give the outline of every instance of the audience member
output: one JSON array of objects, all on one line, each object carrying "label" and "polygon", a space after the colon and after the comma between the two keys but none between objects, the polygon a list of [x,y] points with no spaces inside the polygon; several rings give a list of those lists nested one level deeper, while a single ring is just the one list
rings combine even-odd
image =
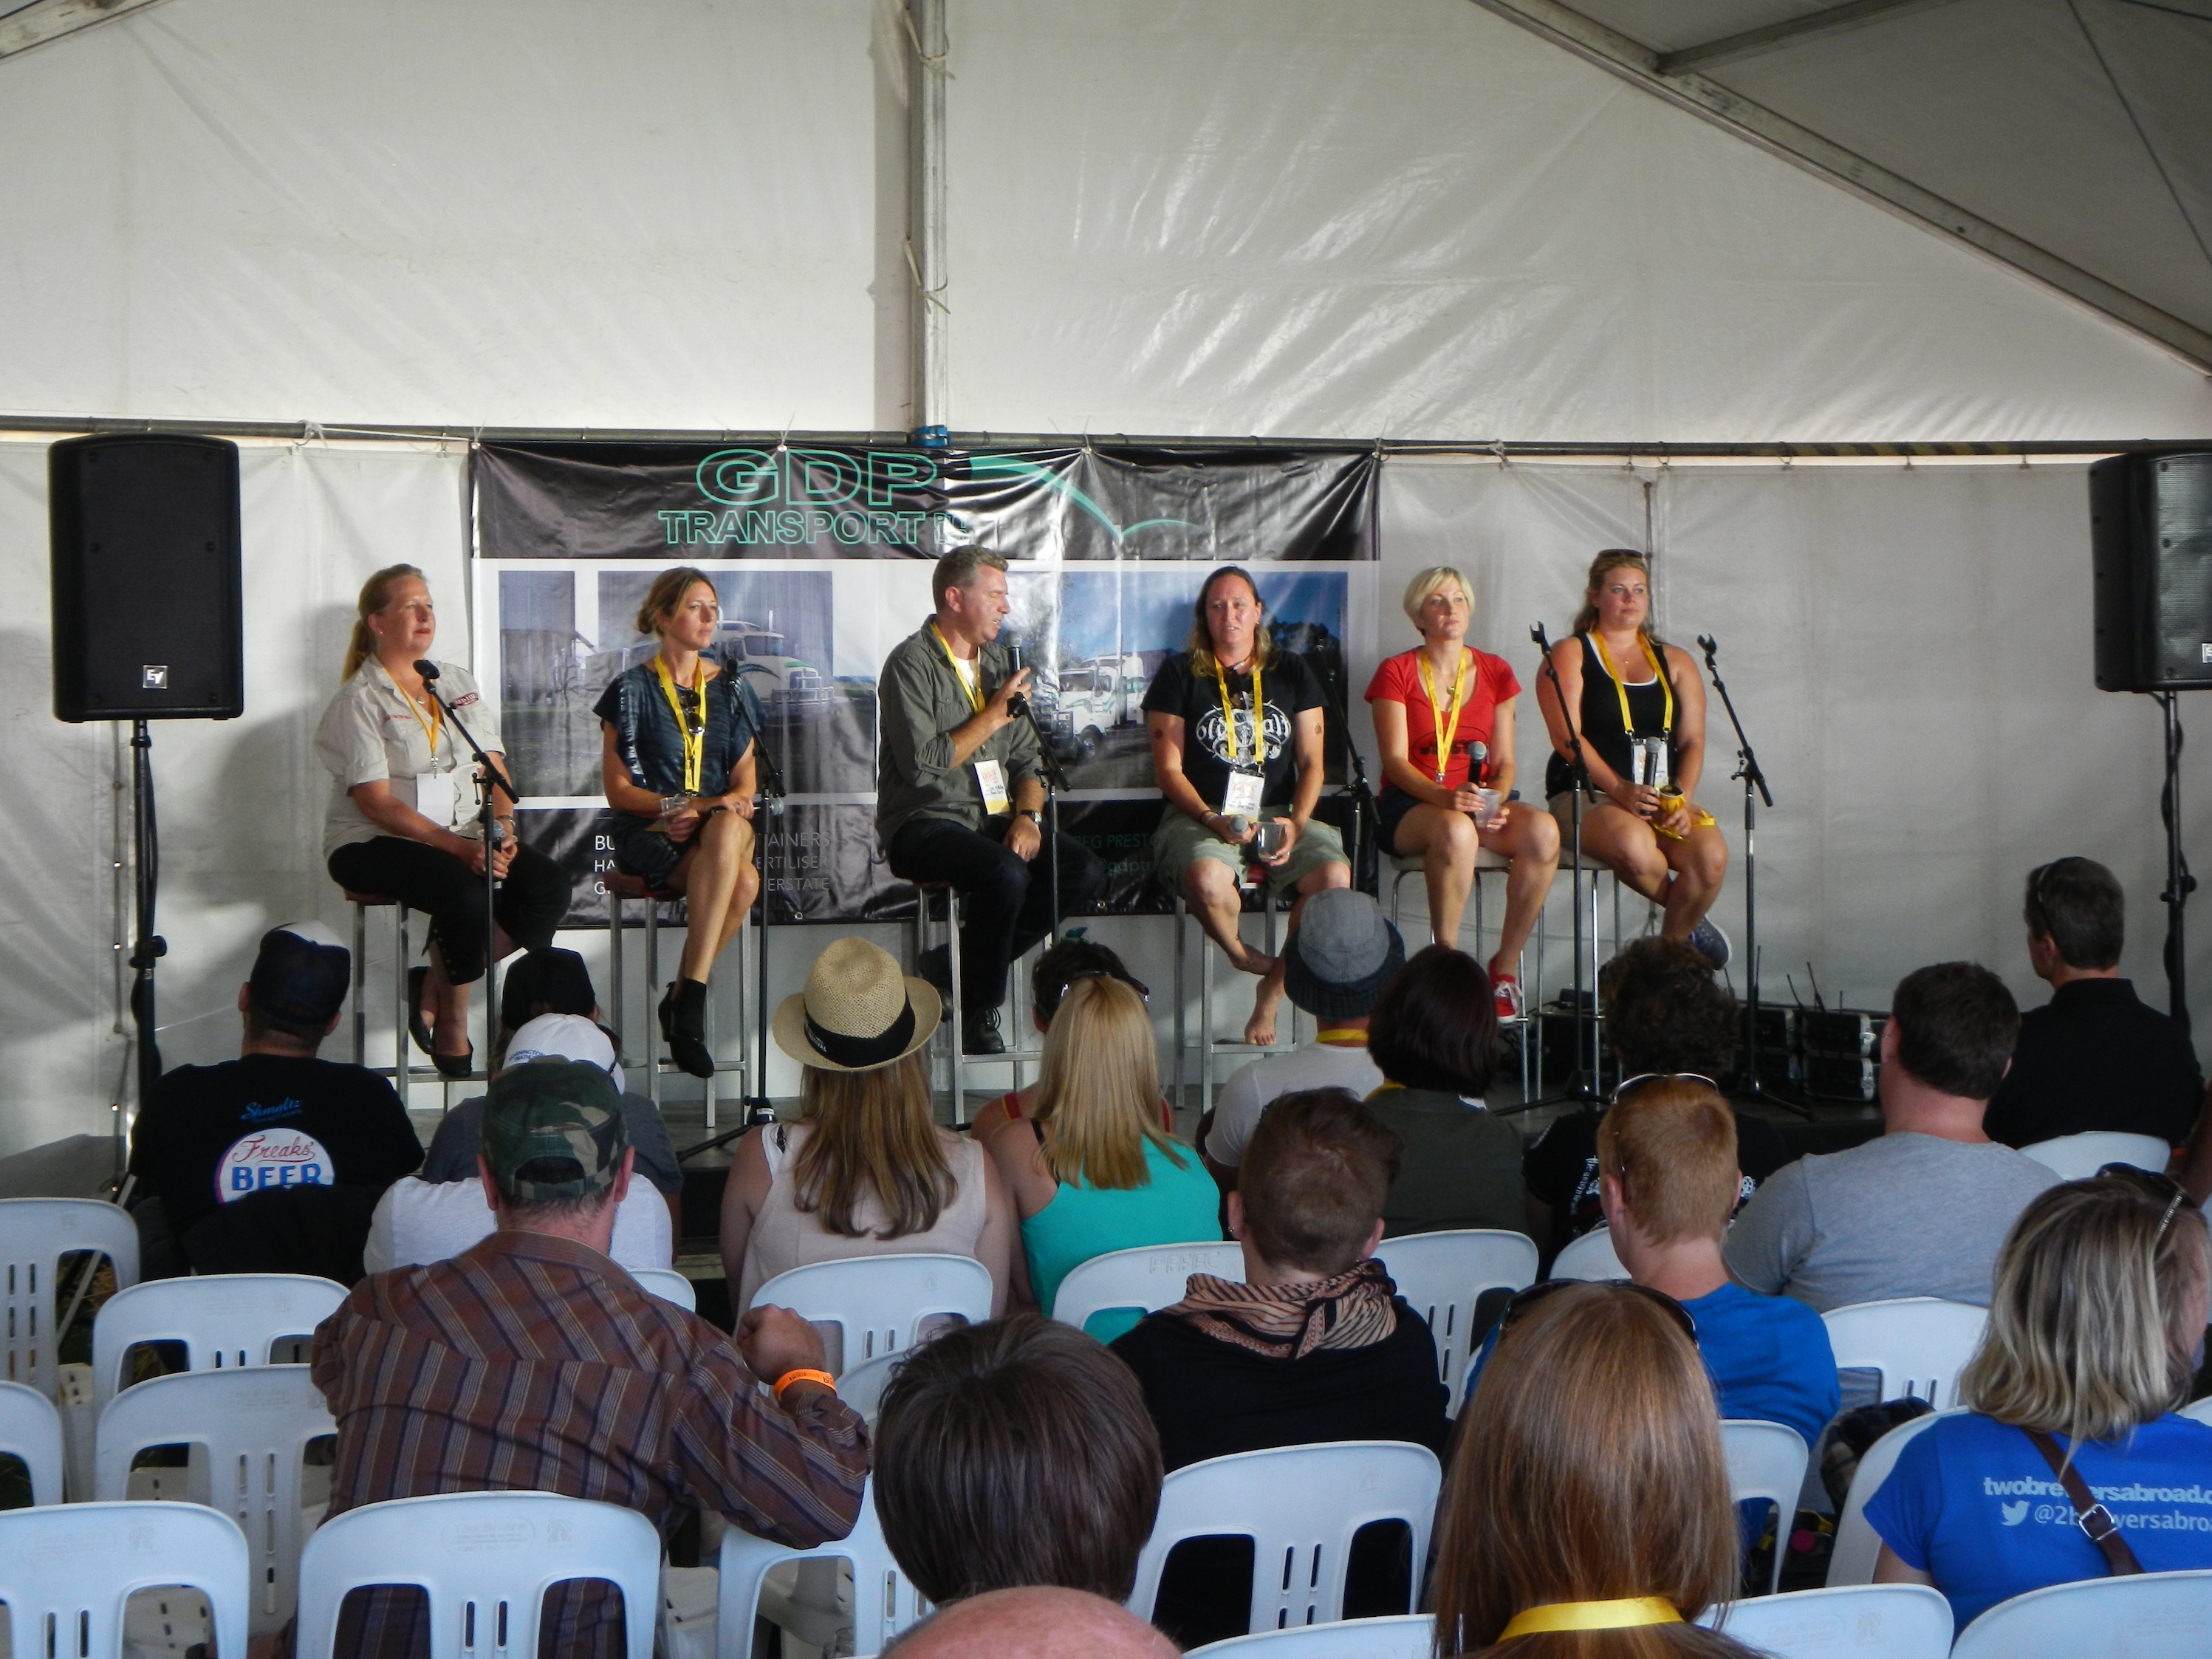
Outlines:
[{"label": "audience member", "polygon": [[736,1309],[747,1307],[759,1287],[778,1274],[813,1262],[889,1254],[937,1253],[975,1257],[992,1273],[994,1312],[1003,1311],[1011,1281],[1016,1222],[1003,1183],[982,1146],[933,1123],[926,1048],[941,1018],[939,994],[925,979],[902,979],[895,958],[872,944],[851,937],[833,941],[817,957],[802,993],[783,1001],[772,1024],[776,1044],[801,1065],[804,1109],[799,1121],[750,1129],[738,1144],[721,1202],[721,1253]]},{"label": "audience member", "polygon": [[[1046,1032],[1070,984],[1086,976],[1113,977],[1130,986],[1140,998],[1149,998],[1149,988],[1133,977],[1115,951],[1084,936],[1084,928],[1066,929],[1059,941],[1040,952],[1031,970],[1031,1018],[1038,1034]],[[986,1143],[1004,1123],[1033,1114],[1041,1084],[1036,1083],[998,1097],[984,1107],[971,1121],[969,1133],[979,1143]],[[1173,1108],[1164,1097],[1160,1103],[1162,1127],[1170,1133],[1174,1132]]]},{"label": "audience member", "polygon": [[[499,1214],[497,1233],[453,1260],[369,1277],[316,1332],[311,1372],[337,1422],[330,1514],[387,1499],[465,1489],[543,1490],[632,1507],[665,1532],[693,1507],[711,1508],[757,1535],[803,1548],[847,1534],[859,1515],[869,1462],[862,1419],[835,1396],[817,1333],[788,1309],[750,1310],[732,1337],[643,1289],[606,1257],[617,1205],[629,1185],[632,1162],[617,1090],[599,1066],[548,1060],[512,1067],[494,1080],[483,1126],[481,1179]],[[349,1598],[338,1650],[396,1656],[428,1644],[427,1607],[419,1594],[386,1588]],[[622,1645],[618,1597],[582,1581],[555,1590],[540,1637],[544,1652],[612,1656]]]},{"label": "audience member", "polygon": [[2023,1014],[2010,1069],[1990,1100],[1985,1126],[1992,1139],[2015,1148],[2076,1133],[2101,1130],[2151,1135],[2178,1147],[2188,1140],[2204,1096],[2204,1079],[2188,1032],[2169,1017],[2146,1006],[2118,969],[2124,937],[2125,895],[2117,878],[2102,865],[2076,855],[2038,866],[2027,877],[2024,909],[2029,960],[2037,975],[2053,988],[2047,1005]]},{"label": "audience member", "polygon": [[1402,939],[1371,896],[1349,888],[1331,888],[1307,898],[1299,927],[1284,948],[1285,990],[1293,1006],[1315,1018],[1315,1042],[1291,1053],[1253,1061],[1231,1075],[1222,1087],[1201,1146],[1207,1164],[1224,1191],[1234,1186],[1246,1145],[1268,1103],[1288,1092],[1339,1086],[1364,1096],[1383,1081],[1368,1051],[1370,1016],[1376,1000],[1407,959]]},{"label": "audience member", "polygon": [[[605,1040],[606,1057],[571,1046],[587,1041],[570,1028],[538,1026],[531,1048],[604,1065],[622,1091],[623,1108],[639,1176],[663,1196],[669,1209],[672,1236],[681,1238],[684,1173],[659,1109],[649,1097],[625,1089],[616,1042],[599,1024],[600,1012],[586,964],[575,951],[550,948],[526,952],[501,978],[500,1030],[490,1056],[493,1071],[503,1068],[522,1029],[549,1015],[566,1016],[599,1028]],[[433,1183],[475,1181],[483,1097],[475,1096],[459,1102],[445,1113],[428,1149],[420,1178]],[[549,1047],[544,1035],[556,1029],[564,1035]]]},{"label": "audience member", "polygon": [[1753,1659],[1751,1650],[1692,1622],[1735,1594],[1739,1535],[1720,1439],[1716,1399],[1681,1310],[1651,1292],[1625,1285],[1560,1283],[1555,1292],[1520,1304],[1465,1411],[1440,1516],[1432,1583],[1437,1655],[1571,1656],[1584,1659],[1670,1655]]},{"label": "audience member", "polygon": [[[1158,1117],[1158,1087],[1154,1035],[1142,1001],[1128,984],[1094,975],[1071,986],[1046,1037],[1036,1114],[1001,1127],[988,1146],[1020,1219],[1023,1249],[1013,1258],[1018,1299],[1049,1312],[1066,1274],[1082,1262],[1110,1251],[1145,1245],[1219,1241],[1219,1194],[1194,1150],[1162,1130]],[[1102,1340],[1111,1340],[1130,1328],[1140,1315],[1131,1310],[1102,1311],[1088,1327]]]},{"label": "audience member", "polygon": [[[365,1271],[370,1273],[453,1258],[496,1231],[496,1217],[477,1171],[483,1097],[467,1139],[472,1159],[465,1178],[427,1179],[410,1176],[394,1182],[377,1201],[362,1255]],[[501,1046],[501,1072],[548,1059],[585,1063],[607,1073],[620,1089],[614,1047],[602,1029],[580,1017],[546,1013],[529,1021]],[[667,1267],[674,1258],[676,1206],[641,1180],[631,1182],[616,1211],[609,1255],[626,1267]],[[623,1096],[625,1134],[635,1121]],[[441,1127],[438,1139],[450,1154],[453,1146]]]},{"label": "audience member", "polygon": [[990,1592],[959,1601],[933,1614],[884,1649],[883,1659],[1173,1659],[1178,1650],[1167,1638],[1123,1607],[1096,1595],[1055,1588],[1038,1587]]},{"label": "audience member", "polygon": [[1461,1227],[1523,1231],[1526,1211],[1521,1171],[1522,1140],[1516,1128],[1488,1113],[1482,1099],[1495,1072],[1498,1048],[1495,1000],[1486,972],[1472,956],[1433,944],[1413,956],[1375,1005],[1370,1035],[1370,1051],[1385,1081],[1367,1099],[1376,1117],[1401,1138],[1406,1153],[1382,1209],[1387,1236]]},{"label": "audience member", "polygon": [[[1941,1419],[1910,1440],[1865,1515],[1883,1541],[1875,1580],[1931,1583],[1948,1598],[1960,1629],[1996,1602],[2043,1586],[2124,1571],[2212,1568],[2212,1427],[2176,1415],[2202,1356],[2208,1316],[2208,1243],[2203,1213],[2166,1177],[2130,1170],[2059,1186],[2034,1199],[2004,1243],[1984,1342],[1959,1379],[1966,1413]],[[2118,1550],[2102,1551],[2076,1517],[2091,1512],[2093,1496],[2113,1518]]]},{"label": "audience member", "polygon": [[[1717,1082],[1733,1070],[1743,1029],[1743,1010],[1718,981],[1710,957],[1687,943],[1654,937],[1634,940],[1602,967],[1599,976],[1607,1039],[1623,1078],[1655,1073],[1695,1074]],[[1596,1136],[1602,1109],[1592,1106],[1553,1121],[1522,1160],[1530,1229],[1547,1261],[1573,1239],[1601,1224]],[[1763,1117],[1732,1107],[1741,1176],[1739,1204],[1792,1157],[1776,1127]]]},{"label": "audience member", "polygon": [[1184,1299],[1146,1317],[1111,1346],[1139,1376],[1169,1470],[1212,1457],[1255,1449],[1329,1441],[1372,1439],[1416,1442],[1442,1454],[1449,1428],[1435,1344],[1429,1326],[1401,1297],[1373,1252],[1383,1235],[1382,1205],[1397,1176],[1403,1143],[1346,1090],[1304,1091],[1273,1101],[1254,1131],[1228,1203],[1230,1231],[1242,1246],[1243,1282],[1191,1274]]},{"label": "audience member", "polygon": [[271,929],[262,937],[250,977],[237,994],[244,1027],[239,1060],[205,1066],[179,1066],[161,1077],[133,1125],[129,1169],[142,1198],[137,1214],[149,1261],[173,1270],[310,1273],[349,1283],[362,1276],[362,1246],[378,1194],[422,1163],[422,1145],[392,1085],[359,1066],[317,1059],[319,1042],[335,1029],[350,981],[351,953],[323,923],[305,921]]},{"label": "audience member", "polygon": [[1089,1336],[1032,1313],[1018,1313],[985,1324],[957,1328],[912,1351],[885,1385],[876,1428],[875,1504],[888,1547],[919,1593],[939,1604],[998,1589],[1054,1585],[1124,1602],[1133,1589],[1138,1559],[1157,1515],[1163,1473],[1158,1438],[1134,1376]]},{"label": "audience member", "polygon": [[2006,1070],[2019,1024],[2016,1006],[2001,980],[1978,964],[1956,961],[1917,969],[1898,985],[1881,1041],[1880,1087],[1885,1133],[1873,1140],[1836,1154],[1808,1156],[1775,1173],[1743,1208],[1723,1247],[1729,1270],[1754,1291],[1788,1293],[1820,1311],[1862,1302],[1923,1295],[1987,1307],[1995,1260],[2007,1231],[2033,1197],[2058,1179],[2047,1167],[1990,1140],[1982,1126],[1985,1103]]}]

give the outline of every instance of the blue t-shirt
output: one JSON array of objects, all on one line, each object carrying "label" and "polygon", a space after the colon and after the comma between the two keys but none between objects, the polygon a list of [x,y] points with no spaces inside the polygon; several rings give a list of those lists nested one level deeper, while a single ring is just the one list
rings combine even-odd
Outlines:
[{"label": "blue t-shirt", "polygon": [[[1775,1422],[1795,1429],[1811,1447],[1839,1407],[1838,1380],[1825,1323],[1815,1311],[1790,1297],[1759,1295],[1732,1282],[1683,1304],[1697,1327],[1697,1343],[1717,1394],[1722,1418]],[[1493,1328],[1469,1368],[1466,1395],[1469,1398],[1497,1340]]]},{"label": "blue t-shirt", "polygon": [[[1951,1603],[1958,1629],[2001,1601],[2048,1585],[2109,1576],[2108,1564],[2079,1527],[2062,1485],[2025,1432],[1979,1414],[1966,1413],[1936,1421],[1905,1445],[1893,1472],[1866,1507],[1868,1523],[1905,1565],[1928,1573]],[[2212,1427],[2168,1413],[2117,1443],[2085,1443],[2073,1461],[2094,1495],[2114,1515],[2129,1545],[2148,1572],[2212,1567]]]}]

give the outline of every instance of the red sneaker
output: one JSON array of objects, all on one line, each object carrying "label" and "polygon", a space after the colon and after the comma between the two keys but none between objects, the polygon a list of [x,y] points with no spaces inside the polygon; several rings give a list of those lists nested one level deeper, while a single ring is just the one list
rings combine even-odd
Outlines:
[{"label": "red sneaker", "polygon": [[1500,1023],[1508,1023],[1519,1019],[1522,1014],[1524,1006],[1522,989],[1516,976],[1501,975],[1493,979],[1493,996],[1497,1017]]}]

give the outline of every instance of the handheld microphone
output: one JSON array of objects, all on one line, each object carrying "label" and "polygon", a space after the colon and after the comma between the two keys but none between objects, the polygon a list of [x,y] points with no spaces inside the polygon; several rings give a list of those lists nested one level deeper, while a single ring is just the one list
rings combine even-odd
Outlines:
[{"label": "handheld microphone", "polygon": [[[1018,676],[1027,669],[1026,652],[1024,647],[1018,645],[1010,645],[1006,647],[1009,662],[1009,679]],[[1017,694],[1008,699],[1007,707],[1009,713],[1017,718],[1024,717],[1028,713],[1028,700],[1024,695]]]},{"label": "handheld microphone", "polygon": [[440,672],[437,665],[429,659],[417,659],[413,665],[414,669],[426,684],[434,684],[439,678]]}]

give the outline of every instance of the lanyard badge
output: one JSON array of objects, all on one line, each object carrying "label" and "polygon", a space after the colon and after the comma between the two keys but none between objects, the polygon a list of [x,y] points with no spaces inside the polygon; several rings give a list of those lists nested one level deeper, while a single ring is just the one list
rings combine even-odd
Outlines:
[{"label": "lanyard badge", "polygon": [[686,795],[699,794],[703,768],[704,728],[704,684],[703,665],[695,663],[693,695],[697,698],[699,708],[696,715],[688,714],[665,659],[657,652],[653,659],[657,678],[676,721],[682,743],[683,766],[682,789]]},{"label": "lanyard badge", "polygon": [[[1448,714],[1439,708],[1431,666],[1425,652],[1419,654],[1419,668],[1434,723],[1437,763],[1435,781],[1440,787],[1445,783],[1449,755],[1455,738],[1465,697],[1468,664],[1466,653],[1462,650]],[[1469,774],[1473,776],[1472,761]]]},{"label": "lanyard badge", "polygon": [[[1595,645],[1601,661],[1614,685],[1620,702],[1624,733],[1633,738],[1637,732],[1628,699],[1626,687],[1612,662],[1601,637],[1594,629],[1589,636]],[[1664,700],[1661,736],[1671,735],[1674,716],[1674,700],[1670,681],[1662,668],[1649,639],[1639,633],[1638,641],[1644,655],[1662,688]]]},{"label": "lanyard badge", "polygon": [[1224,738],[1230,763],[1221,812],[1231,818],[1257,817],[1263,801],[1266,745],[1262,671],[1255,655],[1252,666],[1251,716],[1254,754],[1249,760],[1245,757],[1227,683],[1229,671],[1216,661],[1217,681],[1224,720]]}]

